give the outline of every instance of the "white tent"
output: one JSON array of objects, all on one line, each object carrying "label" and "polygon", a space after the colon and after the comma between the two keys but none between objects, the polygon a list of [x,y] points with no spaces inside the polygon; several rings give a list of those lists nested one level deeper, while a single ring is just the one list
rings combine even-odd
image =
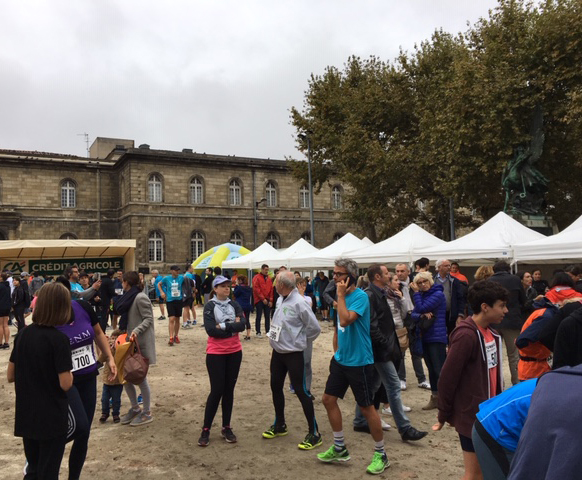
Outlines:
[{"label": "white tent", "polygon": [[374,241],[373,243],[367,236],[362,239],[362,242],[364,242],[368,245],[370,245],[368,246],[374,245]]},{"label": "white tent", "polygon": [[447,243],[415,224],[411,224],[393,236],[385,240],[366,248],[350,252],[346,255],[357,261],[359,266],[363,266],[378,262],[383,263],[391,263],[402,262],[409,263],[415,260],[420,256],[415,253],[418,250],[436,246]]},{"label": "white tent", "polygon": [[582,228],[582,216],[580,216],[570,225],[561,232],[560,233],[566,232],[579,229]]},{"label": "white tent", "polygon": [[283,265],[290,269],[292,258],[313,254],[318,251],[318,249],[302,238],[301,238],[288,248],[277,251],[275,255],[268,255],[263,258],[257,266],[256,262],[254,268],[258,268],[261,264],[266,263],[272,268],[277,268]]},{"label": "white tent", "polygon": [[582,258],[582,225],[577,229],[568,230],[569,228],[555,235],[530,242],[515,245],[514,249],[515,253],[515,260],[518,262],[527,263],[531,262],[536,263],[572,263],[579,262]]},{"label": "white tent", "polygon": [[503,259],[511,261],[513,257],[513,245],[546,238],[542,234],[528,228],[523,225],[503,212],[499,213],[472,232],[456,240],[434,247],[418,250],[416,255],[427,257],[432,260],[443,258],[462,261],[466,265],[479,265],[488,260]]},{"label": "white tent", "polygon": [[265,242],[251,252],[235,259],[222,262],[222,269],[251,269],[259,267],[264,263],[263,259],[267,257],[271,257],[277,254],[277,250],[272,247],[269,243]]},{"label": "white tent", "polygon": [[332,244],[316,252],[296,257],[291,259],[291,269],[329,268],[333,267],[335,259],[345,255],[346,253],[365,248],[369,246],[368,242],[362,240],[350,233],[349,232]]}]

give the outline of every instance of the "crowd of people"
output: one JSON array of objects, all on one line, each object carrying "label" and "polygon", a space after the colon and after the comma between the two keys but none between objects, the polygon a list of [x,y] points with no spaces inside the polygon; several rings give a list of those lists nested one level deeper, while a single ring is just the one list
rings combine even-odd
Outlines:
[{"label": "crowd of people", "polygon": [[[406,263],[397,264],[393,272],[385,265],[373,264],[363,273],[351,258],[337,259],[330,279],[321,271],[312,280],[281,266],[272,274],[265,263],[251,281],[237,272],[230,276],[218,267],[206,269],[203,278],[188,265],[184,274],[176,264],[165,277],[154,270],[149,281],[139,272],[108,271],[105,275],[88,274],[71,265],[54,281],[24,272],[17,277],[2,271],[0,285],[0,348],[10,348],[9,322],[14,321],[17,327],[8,367],[8,381],[16,383],[15,435],[23,437],[26,460],[25,478],[57,478],[66,443],[73,442],[69,457],[69,479],[79,479],[87,454],[88,442],[97,401],[97,375],[102,367],[101,423],[107,422],[111,412],[114,423],[136,427],[152,423],[151,392],[146,374],[139,384],[123,383],[114,356],[121,339],[138,345],[150,364],[157,363],[152,302],[158,301],[162,321],[168,316],[168,348],[180,345],[180,328],[192,328],[197,322],[195,305],[203,306],[202,326],[207,334],[206,367],[210,386],[198,446],[207,447],[218,407],[222,409],[221,437],[228,443],[238,442],[231,423],[236,385],[243,358],[242,338],[248,342],[252,337],[251,311],[255,311],[255,338],[267,337],[271,349],[270,380],[275,420],[261,435],[268,440],[287,435],[284,389],[287,376],[306,418],[306,435],[297,448],[308,451],[323,445],[311,391],[313,346],[322,329],[318,317],[334,328],[333,354],[322,400],[333,435],[333,444],[315,457],[325,463],[350,461],[339,402],[350,388],[355,398],[353,431],[371,434],[373,446],[372,459],[365,472],[380,475],[390,465],[382,431],[391,428],[381,417],[381,413],[391,413],[402,441],[420,441],[429,433],[413,427],[400,393],[408,388],[404,358],[409,349],[418,387],[431,391],[423,410],[435,410],[435,433],[448,423],[458,432],[466,479],[534,478],[530,472],[547,472],[539,478],[571,478],[579,463],[558,447],[574,440],[575,430],[566,422],[558,422],[560,427],[553,439],[542,436],[537,423],[548,424],[550,416],[543,409],[561,385],[576,390],[576,377],[582,373],[582,270],[575,265],[554,272],[551,282],[543,281],[540,270],[513,272],[505,260],[478,268],[471,283],[454,261],[439,259],[432,274],[428,258],[416,260],[413,273]],[[504,344],[513,386],[505,390],[502,371]],[[122,391],[129,401],[130,409],[121,416]],[[34,399],[45,398],[39,409]]]}]

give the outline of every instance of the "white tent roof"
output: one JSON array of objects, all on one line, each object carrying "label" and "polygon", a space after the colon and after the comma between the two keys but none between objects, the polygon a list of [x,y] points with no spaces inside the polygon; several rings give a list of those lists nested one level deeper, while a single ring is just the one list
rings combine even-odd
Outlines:
[{"label": "white tent roof", "polygon": [[258,262],[258,266],[264,263],[263,259],[277,254],[277,250],[272,247],[269,243],[265,242],[248,254],[232,260],[222,262],[222,268],[233,269],[241,268],[242,269],[252,269],[257,267],[253,266]]},{"label": "white tent roof", "polygon": [[73,258],[110,257],[124,256],[132,249],[136,249],[136,240],[123,240],[113,239],[93,240],[80,239],[76,240],[16,240],[0,241],[0,258],[5,258],[16,259],[20,258],[27,259],[50,259]]},{"label": "white tent roof", "polygon": [[569,228],[555,235],[530,242],[515,245],[514,249],[515,255],[516,262],[555,263],[557,259],[566,262],[576,262],[582,260],[582,224],[580,228],[569,230]]},{"label": "white tent roof", "polygon": [[483,260],[504,259],[512,260],[513,256],[513,245],[546,238],[542,234],[528,228],[523,225],[503,212],[499,213],[472,232],[456,240],[434,247],[418,250],[416,255],[428,257],[433,260],[440,258],[446,258],[458,260],[465,260],[464,265],[481,264]]},{"label": "white tent roof", "polygon": [[385,263],[404,262],[408,263],[415,260],[420,256],[415,253],[418,250],[445,244],[445,242],[415,224],[411,224],[404,229],[390,238],[363,249],[348,253],[347,256],[357,261],[360,266],[377,262]]},{"label": "white tent roof", "polygon": [[374,241],[373,243],[367,236],[362,239],[362,242],[364,242],[368,245],[374,245]]},{"label": "white tent roof", "polygon": [[368,247],[369,244],[350,233],[349,232],[332,244],[316,252],[296,257],[291,259],[291,269],[312,268],[329,268],[333,267],[335,259],[339,258],[348,252]]},{"label": "white tent roof", "polygon": [[[290,269],[291,261],[293,258],[316,253],[318,249],[302,238],[301,238],[288,248],[277,251],[275,255],[264,256],[259,265],[257,264],[252,268],[258,268],[261,264],[265,263],[273,268],[277,268],[283,265]],[[259,263],[258,259],[257,263]]]},{"label": "white tent roof", "polygon": [[581,216],[577,219],[570,225],[561,232],[560,233],[566,232],[579,229],[582,228],[582,216]]}]

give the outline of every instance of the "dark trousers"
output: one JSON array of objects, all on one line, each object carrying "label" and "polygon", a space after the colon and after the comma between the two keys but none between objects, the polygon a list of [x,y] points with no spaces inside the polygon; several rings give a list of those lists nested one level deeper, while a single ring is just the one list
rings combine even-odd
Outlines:
[{"label": "dark trousers", "polygon": [[15,319],[17,323],[17,331],[19,332],[25,327],[25,323],[24,314],[26,308],[25,308],[24,304],[20,304],[13,307],[14,315]]},{"label": "dark trousers", "polygon": [[93,420],[96,404],[96,377],[91,377],[87,379],[73,384],[73,386],[67,393],[70,408],[74,413],[73,421],[75,425],[69,427],[70,432],[67,438],[67,442],[73,440],[69,458],[69,480],[75,480],[79,478],[86,458],[91,425]]},{"label": "dark trousers", "polygon": [[111,385],[103,384],[102,396],[101,401],[102,409],[102,413],[109,415],[110,409],[110,399],[112,402],[112,414],[117,417],[120,413],[121,403],[121,398],[123,390],[123,385]]},{"label": "dark trousers", "polygon": [[250,317],[251,309],[243,309],[243,313],[244,313],[246,329],[249,330],[251,330]]},{"label": "dark trousers", "polygon": [[234,400],[234,392],[242,360],[242,351],[229,354],[207,354],[206,359],[206,364],[209,376],[211,390],[208,396],[205,411],[203,427],[210,429],[219,405],[222,400],[222,427],[230,426],[232,412]]},{"label": "dark trousers", "polygon": [[59,478],[59,472],[65,448],[66,439],[64,436],[53,439],[41,441],[23,438],[24,449],[26,458],[28,463],[24,479],[55,480]]},{"label": "dark trousers", "polygon": [[[425,382],[426,378],[423,367],[422,361],[422,357],[415,355],[411,353],[413,368],[419,384]],[[402,359],[399,366],[398,371],[399,377],[401,380],[406,382],[406,375],[405,358],[406,350],[402,350]]]},{"label": "dark trousers", "polygon": [[108,324],[110,309],[109,310],[109,305],[105,306],[98,306],[97,309],[97,314],[102,331],[105,332]]},{"label": "dark trousers", "polygon": [[270,329],[270,309],[268,305],[266,305],[262,302],[258,302],[255,306],[256,312],[256,333],[261,333],[261,319],[263,312],[265,317],[265,333],[268,333]]},{"label": "dark trousers", "polygon": [[273,350],[270,365],[271,380],[270,382],[274,406],[276,415],[274,425],[281,426],[285,424],[285,409],[284,384],[287,373],[289,373],[291,383],[294,387],[296,395],[301,403],[308,426],[308,431],[314,434],[318,434],[318,427],[315,418],[313,402],[310,395],[306,387],[303,352],[295,352],[282,354]]},{"label": "dark trousers", "polygon": [[437,386],[440,373],[446,359],[446,345],[443,343],[423,343],[423,355],[429,374],[429,380],[431,387],[431,391],[436,394],[437,391]]}]

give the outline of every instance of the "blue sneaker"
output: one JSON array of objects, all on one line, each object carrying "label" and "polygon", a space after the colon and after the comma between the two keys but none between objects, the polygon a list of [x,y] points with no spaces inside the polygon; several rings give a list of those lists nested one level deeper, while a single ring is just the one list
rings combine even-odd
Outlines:
[{"label": "blue sneaker", "polygon": [[141,394],[139,394],[137,400],[139,405],[143,405],[143,398]]}]

